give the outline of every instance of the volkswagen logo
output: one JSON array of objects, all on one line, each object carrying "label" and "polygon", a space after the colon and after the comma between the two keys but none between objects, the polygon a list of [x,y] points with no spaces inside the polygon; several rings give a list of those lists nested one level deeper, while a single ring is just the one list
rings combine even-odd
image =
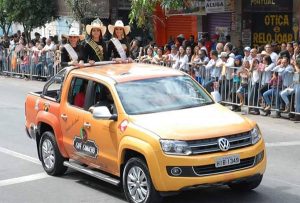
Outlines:
[{"label": "volkswagen logo", "polygon": [[230,141],[229,143],[228,139],[224,138],[220,138],[219,140],[218,138],[218,143],[220,150],[224,151],[228,151],[230,148]]}]

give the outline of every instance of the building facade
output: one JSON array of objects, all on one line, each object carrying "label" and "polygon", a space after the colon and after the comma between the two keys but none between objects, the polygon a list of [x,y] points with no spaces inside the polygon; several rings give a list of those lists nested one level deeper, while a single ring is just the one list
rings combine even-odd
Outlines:
[{"label": "building facade", "polygon": [[202,33],[207,33],[211,36],[215,34],[219,35],[221,41],[226,41],[226,36],[230,36],[231,41],[236,45],[240,40],[244,46],[259,46],[268,43],[277,43],[295,41],[299,41],[299,30],[300,0],[212,0],[191,0],[188,9],[185,8],[168,15],[168,11],[163,11],[159,8],[156,9],[156,15],[163,20],[160,22],[154,22],[156,33],[156,40],[161,45],[167,42],[169,36],[176,36],[183,33],[187,37],[192,34],[200,39]]}]

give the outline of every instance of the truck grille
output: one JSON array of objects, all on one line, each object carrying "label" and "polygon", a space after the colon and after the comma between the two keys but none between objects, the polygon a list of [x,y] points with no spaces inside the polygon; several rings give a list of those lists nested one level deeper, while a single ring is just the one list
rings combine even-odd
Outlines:
[{"label": "truck grille", "polygon": [[[218,139],[222,137],[217,137],[219,138],[215,138],[205,139],[201,140],[187,141],[188,145],[191,147],[193,155],[209,153],[221,151],[218,144]],[[223,137],[226,138],[230,143],[230,150],[244,147],[249,146],[252,144],[251,136],[250,132],[244,132],[246,133],[241,133],[233,135],[225,136]]]},{"label": "truck grille", "polygon": [[232,171],[239,170],[252,167],[255,163],[255,157],[249,157],[251,158],[241,159],[239,164],[227,166],[219,168],[216,168],[214,164],[202,166],[194,166],[193,169],[195,173],[199,176],[211,175],[215,174],[224,173]]}]

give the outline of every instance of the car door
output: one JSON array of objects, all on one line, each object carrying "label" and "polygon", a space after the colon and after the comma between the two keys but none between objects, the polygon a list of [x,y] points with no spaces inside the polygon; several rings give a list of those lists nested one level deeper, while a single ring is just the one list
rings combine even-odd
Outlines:
[{"label": "car door", "polygon": [[82,152],[79,140],[82,139],[84,126],[83,123],[83,117],[86,110],[86,95],[88,83],[88,80],[80,77],[72,77],[71,81],[66,84],[70,84],[67,92],[64,93],[65,98],[62,99],[62,105],[60,114],[60,118],[61,126],[63,137],[63,141],[65,145],[65,148],[70,157],[70,158],[81,161],[86,156]]},{"label": "car door", "polygon": [[[108,172],[113,174],[117,174],[118,170],[117,159],[118,156],[117,151],[118,146],[117,127],[118,126],[117,121],[111,120],[105,120],[95,119],[92,114],[93,113],[89,112],[85,112],[84,120],[85,132],[88,138],[90,149],[88,149],[92,152],[97,152],[96,157],[91,155],[88,159],[100,167],[100,169]],[[107,86],[99,82],[92,82],[91,93],[89,97],[90,101],[89,103],[91,107],[100,106],[107,106],[112,113],[117,114],[114,104],[113,98],[108,95],[111,91]]]}]

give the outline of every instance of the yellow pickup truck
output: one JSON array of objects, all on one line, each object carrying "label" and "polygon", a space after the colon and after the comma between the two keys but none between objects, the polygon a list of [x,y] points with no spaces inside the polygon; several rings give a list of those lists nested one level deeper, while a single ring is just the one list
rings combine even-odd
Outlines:
[{"label": "yellow pickup truck", "polygon": [[105,62],[98,65],[89,67],[69,67],[62,70],[45,84],[44,89],[40,92],[32,92],[28,94],[25,104],[26,110],[26,131],[29,137],[36,140],[38,155],[46,172],[51,175],[60,175],[65,173],[69,167],[115,185],[122,185],[127,201],[135,203],[161,202],[164,196],[182,191],[212,184],[224,184],[235,190],[247,191],[256,188],[261,182],[266,166],[266,153],[263,138],[256,123],[229,110],[225,107],[213,101],[210,95],[193,79],[185,73],[169,68],[154,65],[133,63],[119,64]]}]

